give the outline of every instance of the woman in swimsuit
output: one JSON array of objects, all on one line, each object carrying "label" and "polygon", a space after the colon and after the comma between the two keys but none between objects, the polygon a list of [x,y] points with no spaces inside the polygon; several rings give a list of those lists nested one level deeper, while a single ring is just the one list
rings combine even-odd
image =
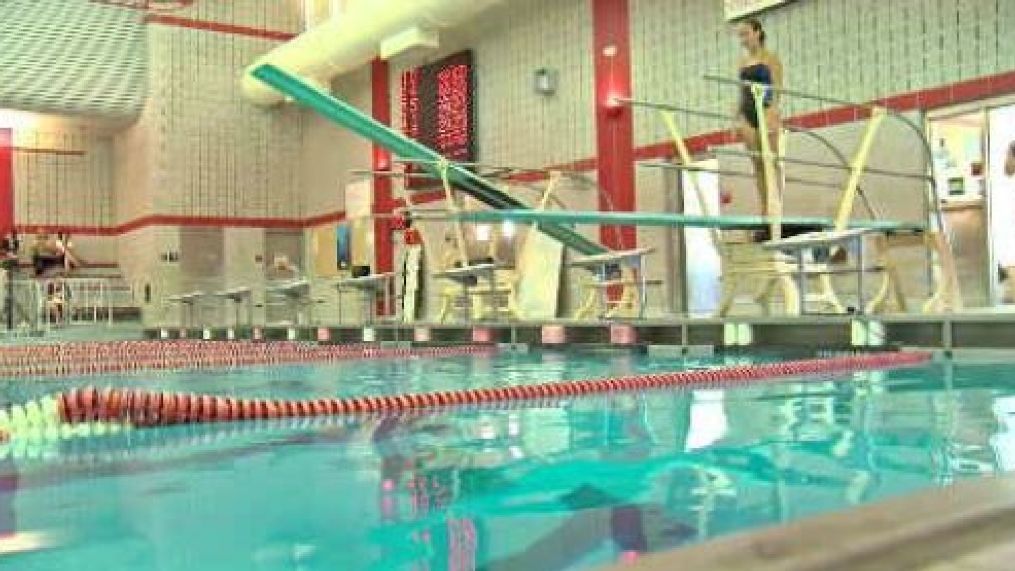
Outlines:
[{"label": "woman in swimsuit", "polygon": [[[773,52],[766,48],[766,34],[760,22],[754,18],[740,24],[737,31],[741,45],[746,53],[740,60],[738,68],[738,76],[740,80],[775,87],[766,92],[764,99],[765,122],[767,127],[771,150],[776,153],[780,126],[780,115],[778,109],[779,96],[778,90],[783,85],[783,68],[780,60]],[[737,129],[749,151],[760,154],[759,120],[754,97],[751,88],[745,84],[741,91],[739,105],[737,109]],[[778,192],[779,188],[769,190],[764,173],[764,165],[760,156],[755,155],[753,159],[762,215],[768,217],[768,200],[769,192],[774,191]],[[777,185],[779,169],[777,165]]]}]

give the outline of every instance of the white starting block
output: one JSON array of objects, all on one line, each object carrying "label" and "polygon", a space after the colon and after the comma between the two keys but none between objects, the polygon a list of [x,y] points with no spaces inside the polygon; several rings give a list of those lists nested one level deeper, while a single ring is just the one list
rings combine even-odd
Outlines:
[{"label": "white starting block", "polygon": [[201,291],[192,292],[170,296],[166,298],[167,302],[180,304],[182,312],[181,315],[181,327],[188,328],[196,324],[195,316],[199,316],[199,303],[207,294]]},{"label": "white starting block", "polygon": [[[631,314],[636,314],[639,319],[644,318],[647,302],[647,290],[648,284],[644,261],[647,256],[654,252],[654,248],[639,248],[637,249],[611,252],[578,258],[570,263],[571,267],[585,269],[593,275],[594,279],[589,293],[577,314],[578,319],[592,317],[597,304],[604,309],[599,317],[606,318],[614,317],[627,308]],[[609,301],[608,290],[612,287],[619,287],[623,289],[620,299],[615,302]],[[620,268],[620,276],[611,275],[611,268]]]},{"label": "white starting block", "polygon": [[245,307],[246,319],[245,323],[248,325],[253,325],[253,297],[251,288],[242,286],[215,292],[210,295],[224,301],[232,301],[234,305],[234,326],[240,326],[244,324],[241,318],[241,310]]},{"label": "white starting block", "polygon": [[395,277],[394,273],[388,272],[357,277],[340,279],[332,282],[337,291],[339,312],[338,321],[342,323],[342,296],[343,292],[351,290],[360,292],[363,312],[363,323],[372,324],[377,316],[377,302],[382,298],[386,308],[392,308],[392,287]]},{"label": "white starting block", "polygon": [[280,283],[270,284],[265,289],[267,294],[283,300],[289,309],[295,324],[300,324],[300,309],[306,306],[306,323],[313,323],[313,308],[314,302],[311,296],[311,282],[306,279],[297,279]]}]

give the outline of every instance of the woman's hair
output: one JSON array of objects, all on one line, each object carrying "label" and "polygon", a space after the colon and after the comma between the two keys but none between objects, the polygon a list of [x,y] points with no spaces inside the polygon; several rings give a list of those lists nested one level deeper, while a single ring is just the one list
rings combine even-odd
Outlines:
[{"label": "woman's hair", "polygon": [[761,44],[765,44],[767,37],[767,35],[761,22],[756,18],[751,18],[744,21],[743,24],[749,26],[751,29],[759,34]]}]

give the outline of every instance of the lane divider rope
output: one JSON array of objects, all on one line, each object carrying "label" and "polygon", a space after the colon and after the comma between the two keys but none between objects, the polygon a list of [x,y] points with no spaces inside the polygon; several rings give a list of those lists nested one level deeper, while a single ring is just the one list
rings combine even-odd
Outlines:
[{"label": "lane divider rope", "polygon": [[514,401],[536,401],[608,393],[684,387],[708,387],[856,371],[919,365],[930,360],[933,355],[922,352],[889,352],[742,366],[607,378],[422,393],[299,400],[257,399],[111,388],[100,390],[93,387],[72,390],[0,411],[0,441],[25,434],[35,438],[66,438],[96,432],[89,427],[99,426],[102,431],[117,431],[129,428],[185,424],[365,414],[391,414],[466,406],[483,406]]},{"label": "lane divider rope", "polygon": [[444,357],[491,353],[493,347],[476,345],[418,348],[392,348],[373,345],[323,345],[295,342],[270,342],[264,343],[242,342],[173,341],[126,341],[124,342],[26,346],[11,348],[0,348],[0,377],[9,378],[32,376],[59,377],[166,370],[224,368],[295,363],[330,362],[348,360],[418,357]]}]

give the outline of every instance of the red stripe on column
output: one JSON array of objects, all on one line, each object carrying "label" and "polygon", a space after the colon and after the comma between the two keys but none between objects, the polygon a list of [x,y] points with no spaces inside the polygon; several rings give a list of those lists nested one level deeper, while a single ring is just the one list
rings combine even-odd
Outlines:
[{"label": "red stripe on column", "polygon": [[[393,210],[392,178],[385,176],[375,176],[373,182],[373,211],[375,215],[383,215],[375,218],[374,227],[375,267],[376,273],[393,272],[394,260],[392,229],[389,216]],[[387,126],[391,125],[391,107],[390,72],[388,63],[376,58],[371,66],[372,100],[372,115],[375,120]],[[372,153],[372,169],[378,172],[391,170],[392,163],[390,153],[379,145],[374,145]],[[385,313],[393,308],[384,308]]]},{"label": "red stripe on column", "polygon": [[[627,108],[610,104],[614,98],[631,96],[631,71],[629,5],[628,0],[592,0],[593,7],[597,150],[599,183],[604,192],[599,201],[599,210],[632,211],[636,210],[632,112]],[[601,227],[601,242],[612,248],[633,248],[636,244],[636,231],[634,227]]]},{"label": "red stripe on column", "polygon": [[14,226],[14,188],[13,165],[13,131],[9,129],[0,129],[0,233],[5,234],[13,230]]}]

